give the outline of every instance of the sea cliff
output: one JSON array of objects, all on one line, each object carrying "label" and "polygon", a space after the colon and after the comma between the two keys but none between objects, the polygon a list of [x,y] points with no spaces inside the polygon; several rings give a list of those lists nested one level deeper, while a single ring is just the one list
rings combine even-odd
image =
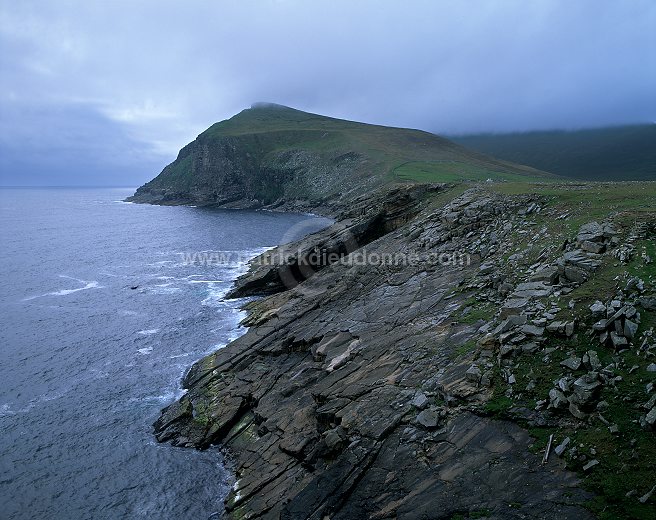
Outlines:
[{"label": "sea cliff", "polygon": [[248,333],[194,364],[184,378],[185,396],[164,409],[154,428],[158,441],[201,449],[218,444],[230,454],[237,480],[225,504],[230,518],[344,519],[365,518],[646,518],[654,516],[654,430],[656,422],[656,293],[655,278],[656,188],[654,183],[559,184],[552,176],[473,154],[431,134],[339,121],[278,107],[245,112],[202,133],[160,176],[138,190],[133,200],[140,202],[308,210],[335,218],[331,227],[257,256],[227,298],[260,297],[246,301]]},{"label": "sea cliff", "polygon": [[[268,297],[248,303],[248,333],[194,365],[184,379],[187,395],[163,411],[155,426],[158,441],[202,449],[215,443],[227,449],[235,463],[237,481],[226,503],[227,514],[236,518],[453,518],[463,515],[497,518],[593,518],[590,505],[603,486],[582,488],[577,473],[612,471],[623,443],[610,429],[636,429],[645,443],[653,435],[654,411],[650,393],[635,397],[636,408],[621,426],[612,409],[627,395],[617,387],[631,368],[643,383],[653,378],[648,359],[654,353],[650,329],[640,336],[644,326],[625,332],[626,323],[653,322],[653,281],[631,282],[628,266],[620,282],[612,282],[613,263],[633,262],[655,229],[652,211],[637,229],[622,212],[601,223],[584,222],[586,215],[532,190],[515,195],[487,187],[432,185],[388,188],[349,207],[332,227],[254,259],[250,272],[237,281],[232,297],[267,293]],[[635,309],[604,324],[616,336],[589,340],[596,316],[589,308],[599,298],[605,314],[629,307]],[[336,252],[333,264],[311,261],[311,252]],[[649,474],[645,466],[636,463],[635,478]],[[591,292],[588,284],[609,284],[613,287]],[[544,452],[551,434],[550,453],[543,464]],[[636,492],[643,496],[649,486],[644,482]],[[561,224],[565,214],[575,226]],[[559,187],[565,193],[576,188]]]}]

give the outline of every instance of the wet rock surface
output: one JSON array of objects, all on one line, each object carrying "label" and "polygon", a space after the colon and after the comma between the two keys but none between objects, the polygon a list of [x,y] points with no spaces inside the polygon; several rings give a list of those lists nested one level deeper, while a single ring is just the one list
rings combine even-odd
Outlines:
[{"label": "wet rock surface", "polygon": [[[532,442],[527,432],[516,424],[486,416],[479,407],[490,397],[493,368],[500,365],[508,386],[516,383],[510,359],[538,351],[549,331],[549,308],[529,323],[526,310],[535,306],[536,299],[551,295],[558,280],[579,283],[567,276],[567,264],[591,273],[587,253],[570,255],[565,263],[539,268],[539,279],[506,286],[494,269],[479,267],[494,256],[502,233],[510,233],[507,217],[541,210],[531,198],[502,196],[473,188],[440,205],[423,204],[422,196],[405,191],[389,192],[390,200],[374,209],[384,232],[291,285],[267,286],[279,273],[280,265],[256,266],[237,284],[236,294],[274,293],[249,305],[249,331],[224,348],[196,363],[183,379],[187,394],[164,410],[154,427],[158,441],[199,448],[218,443],[230,452],[238,478],[226,504],[227,515],[237,518],[445,518],[485,509],[491,518],[592,518],[582,504],[590,495],[577,488],[577,479],[555,457],[542,467],[541,457],[527,450]],[[555,397],[563,410],[573,407],[585,414],[594,407],[604,379],[591,355],[574,363],[592,370],[565,381]],[[496,325],[477,319],[458,320],[467,296],[482,289],[497,294],[505,290],[508,300]],[[344,230],[368,221],[373,213],[355,208],[355,213],[329,230],[304,239],[300,251],[325,248]],[[401,253],[412,261],[400,264],[348,263],[356,253],[391,255]],[[596,244],[606,241],[603,228],[587,230],[585,239]],[[574,322],[555,327],[553,334],[573,335]]]}]

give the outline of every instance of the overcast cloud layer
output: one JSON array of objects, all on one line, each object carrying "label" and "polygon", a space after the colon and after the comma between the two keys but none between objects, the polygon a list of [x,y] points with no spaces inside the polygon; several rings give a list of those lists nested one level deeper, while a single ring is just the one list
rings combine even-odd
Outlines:
[{"label": "overcast cloud layer", "polygon": [[138,185],[155,175],[176,156],[178,149],[215,121],[225,119],[256,101],[271,101],[322,114],[388,125],[420,128],[439,133],[457,133],[586,127],[656,120],[656,3],[652,0],[348,1],[118,1],[0,1],[0,185],[53,184]]}]

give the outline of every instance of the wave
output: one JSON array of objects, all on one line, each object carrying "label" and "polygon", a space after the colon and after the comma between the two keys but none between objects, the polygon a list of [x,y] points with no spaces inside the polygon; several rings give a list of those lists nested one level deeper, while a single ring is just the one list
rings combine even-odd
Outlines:
[{"label": "wave", "polygon": [[0,417],[11,416],[16,415],[16,411],[11,410],[11,406],[8,404],[2,404],[4,405],[0,405]]},{"label": "wave", "polygon": [[76,278],[66,275],[59,275],[60,278],[65,278],[77,281],[86,284],[82,287],[71,289],[64,289],[24,298],[23,297],[22,301],[29,301],[38,298],[50,296],[63,296],[82,291],[97,288],[105,288],[100,285],[98,281],[87,281]]},{"label": "wave", "polygon": [[141,335],[152,335],[157,333],[161,330],[157,328],[154,329],[141,330],[136,333],[138,334]]}]

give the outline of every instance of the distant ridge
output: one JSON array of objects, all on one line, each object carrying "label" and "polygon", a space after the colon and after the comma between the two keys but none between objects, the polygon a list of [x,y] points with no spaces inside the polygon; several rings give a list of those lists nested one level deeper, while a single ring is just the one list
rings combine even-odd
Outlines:
[{"label": "distant ridge", "polygon": [[229,119],[214,124],[181,150],[176,160],[165,168],[157,177],[140,188],[130,200],[149,203],[213,205],[225,207],[256,207],[290,205],[312,207],[327,200],[351,200],[379,186],[396,183],[419,182],[425,183],[469,181],[549,179],[550,175],[532,168],[499,160],[464,148],[446,139],[424,131],[381,126],[343,120],[310,113],[273,103],[258,102]]},{"label": "distant ridge", "polygon": [[617,180],[656,180],[656,124],[643,124],[568,131],[542,131],[522,133],[494,134],[482,134],[450,137],[453,141],[471,149],[510,161],[518,162],[560,175],[585,180]]}]

